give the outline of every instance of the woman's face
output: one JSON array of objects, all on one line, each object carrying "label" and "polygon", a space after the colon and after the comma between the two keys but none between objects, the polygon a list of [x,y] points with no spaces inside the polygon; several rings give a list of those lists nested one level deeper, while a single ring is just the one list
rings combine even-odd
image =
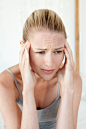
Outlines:
[{"label": "woman's face", "polygon": [[[53,32],[46,30],[48,31],[40,31],[34,32],[30,38],[29,39],[30,44],[31,42],[30,53],[30,64],[35,73],[44,80],[48,80],[47,81],[52,79],[55,75],[59,68],[64,58],[64,54],[63,50],[64,48],[64,44],[66,40],[64,34],[62,33]],[[45,73],[43,70],[43,69],[48,70],[52,70],[53,68],[53,72],[49,73]]]}]

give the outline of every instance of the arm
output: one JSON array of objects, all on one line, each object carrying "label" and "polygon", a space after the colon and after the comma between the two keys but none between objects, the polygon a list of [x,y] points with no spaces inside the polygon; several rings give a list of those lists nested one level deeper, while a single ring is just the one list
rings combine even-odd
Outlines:
[{"label": "arm", "polygon": [[31,43],[27,41],[27,43],[22,43],[22,48],[19,54],[19,70],[20,68],[23,84],[23,93],[24,91],[23,98],[23,105],[22,118],[21,125],[21,129],[39,129],[38,119],[37,114],[35,101],[34,94],[34,88],[36,84],[37,80],[36,79],[35,73],[31,67],[29,61],[30,58],[29,51]]},{"label": "arm", "polygon": [[57,116],[57,118],[56,129],[75,129],[74,125],[73,116],[73,102],[74,90],[70,90],[66,89],[65,92],[65,93],[61,99],[61,101]]},{"label": "arm", "polygon": [[58,112],[57,116],[57,120],[56,129],[64,129],[62,128],[69,129],[76,129],[77,127],[77,122],[78,110],[80,102],[81,96],[82,82],[80,77],[77,73],[76,75],[74,69],[75,68],[75,64],[73,58],[72,50],[71,50],[70,46],[67,41],[66,41],[64,45],[65,62],[63,68],[59,69],[59,71],[57,73],[57,79],[58,81],[61,85],[61,90],[62,88],[61,92],[62,92],[61,98],[62,98],[60,106]]},{"label": "arm", "polygon": [[32,90],[28,90],[30,91],[25,91],[23,95],[23,107],[22,116],[21,129],[39,129],[38,118],[36,108],[35,100],[34,95],[34,91]]},{"label": "arm", "polygon": [[77,129],[77,123],[78,111],[81,98],[82,90],[82,80],[81,78],[75,70],[74,75],[74,91],[69,90],[71,91],[66,90],[66,91],[63,98],[61,96],[61,101],[58,111],[57,118],[56,129],[61,129],[59,128],[57,127],[61,126],[61,128],[62,129],[64,125],[65,129],[69,129],[68,126],[70,126],[70,129],[73,129],[73,126],[75,127],[74,129]]},{"label": "arm", "polygon": [[2,115],[2,117],[4,121],[4,123],[6,127],[6,129],[39,129],[37,114],[35,103],[34,97],[34,93],[31,91],[28,92],[28,95],[26,92],[25,95],[23,95],[23,111],[22,113],[19,107],[16,102],[15,93],[14,88],[13,90],[12,86],[8,88],[8,87],[3,85],[3,84],[0,83],[0,111]]},{"label": "arm", "polygon": [[4,123],[6,127],[6,129],[20,129],[21,121],[22,112],[21,111],[19,107],[16,102],[15,92],[14,87],[13,89],[11,84],[11,86],[7,86],[1,83],[0,84],[0,110]]}]

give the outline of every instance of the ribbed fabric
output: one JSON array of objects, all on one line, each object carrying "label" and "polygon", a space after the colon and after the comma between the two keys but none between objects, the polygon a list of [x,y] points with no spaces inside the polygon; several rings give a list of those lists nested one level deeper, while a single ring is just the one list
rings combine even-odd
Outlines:
[{"label": "ribbed fabric", "polygon": [[[56,120],[58,109],[60,104],[61,98],[59,94],[60,88],[61,85],[59,83],[58,91],[58,95],[54,102],[49,106],[46,108],[39,110],[37,110],[39,124],[39,128],[42,129],[55,129],[56,125]],[[20,108],[22,112],[23,106],[23,101],[21,97],[21,94],[19,89],[18,84],[14,75],[11,70],[7,69],[6,70],[11,73],[14,79],[14,81],[18,90],[19,94],[19,97],[16,101],[16,102]],[[5,125],[4,128],[6,129]]]}]

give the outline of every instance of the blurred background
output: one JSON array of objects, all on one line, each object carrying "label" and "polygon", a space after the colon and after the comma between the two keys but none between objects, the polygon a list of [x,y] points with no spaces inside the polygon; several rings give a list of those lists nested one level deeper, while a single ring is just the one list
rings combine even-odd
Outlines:
[{"label": "blurred background", "polygon": [[[34,11],[40,9],[50,9],[56,12],[62,19],[66,28],[66,30],[68,38],[67,40],[72,50],[74,59],[76,65],[77,67],[76,61],[77,63],[77,57],[79,60],[78,64],[79,70],[79,75],[81,76],[83,85],[82,86],[82,93],[81,100],[78,113],[78,118],[77,129],[86,129],[86,49],[86,35],[85,37],[86,31],[86,0],[79,0],[79,5],[77,4],[76,0],[34,0],[6,0],[0,0],[0,73],[5,70],[5,69],[10,67],[19,63],[19,52],[21,48],[20,45],[20,40],[22,40],[22,32],[24,23],[28,16]],[[79,26],[78,25],[79,30],[79,34],[77,31],[78,37],[78,39],[77,40],[76,33],[76,3],[77,5],[79,10],[78,14],[79,16],[78,20]],[[4,126],[4,122],[0,112],[0,129],[4,129],[3,124]],[[79,49],[79,54],[76,53],[77,46],[76,41],[78,41]],[[76,56],[77,54],[78,56],[78,57]],[[75,68],[76,70],[78,69],[76,68]]]}]

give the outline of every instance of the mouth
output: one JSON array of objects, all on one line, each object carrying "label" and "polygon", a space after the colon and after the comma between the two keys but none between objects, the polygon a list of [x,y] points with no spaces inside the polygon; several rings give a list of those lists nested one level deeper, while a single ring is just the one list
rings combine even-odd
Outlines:
[{"label": "mouth", "polygon": [[49,74],[53,72],[55,70],[53,69],[49,70],[41,69],[43,72]]}]

